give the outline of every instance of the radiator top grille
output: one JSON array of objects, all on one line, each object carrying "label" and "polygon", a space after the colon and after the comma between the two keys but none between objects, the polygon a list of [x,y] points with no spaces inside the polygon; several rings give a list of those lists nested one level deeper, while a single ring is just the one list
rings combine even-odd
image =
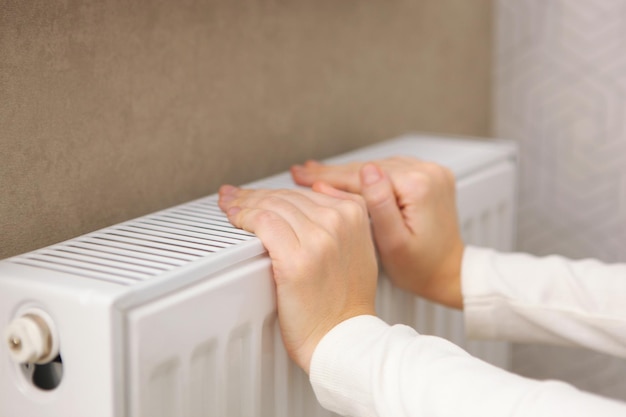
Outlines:
[{"label": "radiator top grille", "polygon": [[[168,209],[107,228],[58,244],[8,259],[9,262],[126,285],[130,285],[147,280],[233,247],[255,238],[253,235],[232,226],[217,205],[217,195],[212,195],[205,198]],[[325,162],[340,163],[358,160],[362,161],[397,155],[413,156],[436,161],[453,169],[457,177],[465,175],[482,166],[513,155],[514,149],[509,145],[471,143],[410,135],[390,141],[377,144],[329,159]],[[295,188],[288,172],[247,184],[247,187],[276,188]]]},{"label": "radiator top grille", "polygon": [[[137,283],[218,252],[253,238],[252,234],[232,226],[217,205],[217,196],[213,195],[209,197],[129,221],[10,259],[14,263],[127,285]],[[275,186],[285,185],[283,180]]]},{"label": "radiator top grille", "polygon": [[[184,266],[195,261],[208,258],[222,251],[233,247],[255,238],[253,234],[232,226],[217,204],[218,196],[212,195],[207,197],[122,223],[63,242],[9,259],[9,262],[128,286],[144,281]],[[275,188],[294,188],[295,186],[288,172],[249,184],[250,187]]]}]

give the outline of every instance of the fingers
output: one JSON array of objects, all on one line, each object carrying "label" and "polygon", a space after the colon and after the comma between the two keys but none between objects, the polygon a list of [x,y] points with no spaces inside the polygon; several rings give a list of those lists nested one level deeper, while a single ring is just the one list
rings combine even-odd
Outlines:
[{"label": "fingers", "polygon": [[[306,223],[310,220],[291,208],[284,208],[288,215],[277,213],[279,212],[243,205],[237,199],[237,193],[242,190],[231,186],[223,186],[220,190],[220,196],[219,205],[225,211],[230,222],[237,227],[241,228],[257,235],[262,241],[267,250],[271,253],[278,251],[284,247],[300,248],[300,243],[299,238],[292,225],[297,222]],[[286,217],[291,217],[288,221]]]},{"label": "fingers", "polygon": [[322,181],[317,181],[313,183],[311,188],[318,193],[332,197],[341,200],[349,200],[355,202],[359,204],[364,205],[364,201],[360,195],[338,189],[327,183]]},{"label": "fingers", "polygon": [[[360,171],[365,162],[358,162],[336,165],[325,165],[315,161],[308,161],[302,165],[295,165],[291,167],[291,173],[294,180],[297,184],[305,186],[310,186],[319,181],[327,183],[335,188],[354,193],[360,194],[362,190],[360,176]],[[393,181],[395,177],[413,169],[421,170],[430,163],[423,162],[417,159],[408,157],[396,156],[375,161],[375,163],[385,171]]]},{"label": "fingers", "polygon": [[289,226],[291,232],[296,238],[310,236],[319,232],[323,229],[332,234],[337,230],[337,224],[347,219],[359,221],[359,218],[367,220],[367,212],[363,199],[359,196],[338,190],[327,184],[316,183],[317,192],[306,190],[248,190],[226,185],[220,189],[219,206],[226,212],[229,219],[234,225],[254,233],[263,239],[260,234],[267,228],[277,228],[281,230],[286,226],[278,224],[282,222]]},{"label": "fingers", "polygon": [[375,239],[380,250],[391,251],[403,244],[406,240],[410,231],[407,227],[400,208],[398,205],[398,199],[391,182],[380,167],[372,163],[368,163],[363,166],[360,172],[360,177],[362,185],[362,195],[369,211]]},{"label": "fingers", "polygon": [[354,193],[360,192],[359,170],[363,163],[358,162],[342,165],[332,166],[328,165],[324,165],[314,161],[309,161],[303,165],[295,165],[291,167],[291,173],[294,180],[297,184],[305,186],[311,186],[318,181],[326,182],[336,188]]},{"label": "fingers", "polygon": [[424,174],[435,168],[434,164],[407,157],[390,157],[371,163],[354,163],[332,166],[310,161],[303,165],[292,167],[292,174],[296,182],[302,185],[310,185],[316,191],[340,199],[351,199],[357,201],[358,197],[350,193],[359,193],[365,202],[371,218],[373,230],[379,249],[390,252],[402,245],[410,238],[412,227],[410,218],[416,214],[406,208],[415,206],[415,201],[423,193],[421,181],[428,176]]}]

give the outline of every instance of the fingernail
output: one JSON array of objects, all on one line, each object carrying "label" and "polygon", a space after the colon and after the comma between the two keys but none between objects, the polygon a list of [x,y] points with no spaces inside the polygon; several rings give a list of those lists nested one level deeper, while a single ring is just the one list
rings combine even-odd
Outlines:
[{"label": "fingernail", "polygon": [[224,184],[220,189],[220,194],[231,194],[235,192],[238,188],[234,186],[228,184]]},{"label": "fingernail", "polygon": [[227,214],[229,217],[234,216],[236,216],[241,210],[241,208],[237,206],[235,206],[228,209]]},{"label": "fingernail", "polygon": [[364,184],[369,185],[374,183],[380,180],[381,176],[379,170],[375,165],[371,164],[366,164],[362,167],[361,172],[362,180]]},{"label": "fingernail", "polygon": [[222,203],[228,203],[234,200],[235,199],[235,195],[233,194],[220,194],[220,196],[219,201]]}]

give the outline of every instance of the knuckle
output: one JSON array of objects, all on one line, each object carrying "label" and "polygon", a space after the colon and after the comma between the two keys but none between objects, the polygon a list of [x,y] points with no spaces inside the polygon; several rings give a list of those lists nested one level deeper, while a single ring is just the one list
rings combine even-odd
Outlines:
[{"label": "knuckle", "polygon": [[270,225],[274,224],[277,220],[276,214],[270,211],[266,210],[257,210],[251,221],[258,225]]},{"label": "knuckle", "polygon": [[294,193],[294,191],[286,189],[275,189],[277,190],[272,190],[272,192],[271,193],[276,196],[280,196],[283,197],[288,196],[293,193]]},{"label": "knuckle", "polygon": [[273,193],[271,194],[267,194],[260,197],[258,201],[258,206],[262,208],[272,208],[280,205],[283,201],[279,193]]},{"label": "knuckle", "polygon": [[432,179],[430,175],[426,172],[422,170],[415,170],[410,172],[407,176],[407,182],[412,186],[416,188],[430,188],[432,184]]},{"label": "knuckle", "polygon": [[320,257],[321,255],[330,251],[336,250],[336,241],[330,232],[322,228],[317,228],[310,232],[310,241],[315,243],[312,248],[313,253],[316,257]]},{"label": "knuckle", "polygon": [[453,178],[454,176],[451,170],[446,167],[436,163],[432,162],[425,163],[425,167],[432,176],[438,180],[445,181],[447,182],[451,177]]},{"label": "knuckle", "polygon": [[[325,208],[324,213],[324,218],[326,219],[328,227],[332,230],[336,230],[342,225],[343,221],[343,217],[339,209],[331,208]],[[345,203],[343,202],[339,205],[344,205]]]},{"label": "knuckle", "polygon": [[433,162],[428,161],[423,163],[424,170],[430,174],[436,176],[441,174],[442,168],[441,166]]},{"label": "knuckle", "polygon": [[414,195],[417,200],[420,200],[426,198],[433,193],[434,186],[432,177],[420,171],[414,171],[410,177],[409,177],[407,186],[411,191],[412,195]]},{"label": "knuckle", "polygon": [[345,217],[352,219],[361,219],[366,215],[367,211],[365,204],[362,198],[358,200],[360,201],[345,200],[340,203],[340,208],[343,214],[338,215],[342,219]]}]

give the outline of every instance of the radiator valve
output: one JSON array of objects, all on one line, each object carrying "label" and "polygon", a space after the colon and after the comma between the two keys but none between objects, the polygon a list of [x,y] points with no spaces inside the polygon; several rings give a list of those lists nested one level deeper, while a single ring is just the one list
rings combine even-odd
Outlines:
[{"label": "radiator valve", "polygon": [[37,311],[30,311],[13,320],[5,330],[5,340],[7,344],[9,353],[14,361],[21,364],[31,363],[38,364],[43,364],[48,363],[55,359],[59,353],[59,345],[51,319],[45,313]]}]

